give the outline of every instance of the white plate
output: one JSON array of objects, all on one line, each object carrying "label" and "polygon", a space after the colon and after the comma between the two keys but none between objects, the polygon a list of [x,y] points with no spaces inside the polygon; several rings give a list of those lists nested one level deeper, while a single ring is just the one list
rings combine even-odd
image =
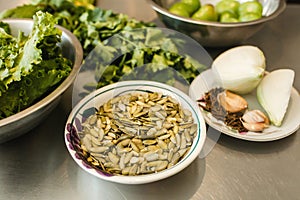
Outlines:
[{"label": "white plate", "polygon": [[[270,126],[269,128],[265,129],[262,133],[248,132],[244,134],[239,133],[229,129],[225,124],[211,117],[211,113],[207,112],[200,108],[201,111],[208,125],[217,130],[227,135],[237,138],[250,141],[258,141],[260,142],[277,140],[288,136],[294,133],[299,129],[300,123],[300,97],[298,91],[293,87],[288,108],[283,122],[281,127]],[[189,93],[190,97],[195,101],[203,97],[204,93],[215,87],[219,85],[211,69],[205,71],[196,77],[190,86]],[[242,96],[247,100],[249,105],[249,109],[259,109],[263,111],[256,98],[256,90],[252,93],[247,95]]]}]

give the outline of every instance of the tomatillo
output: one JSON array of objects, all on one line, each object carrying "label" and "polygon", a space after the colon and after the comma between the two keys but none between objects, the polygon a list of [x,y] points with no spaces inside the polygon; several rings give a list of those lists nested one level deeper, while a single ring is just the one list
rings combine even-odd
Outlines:
[{"label": "tomatillo", "polygon": [[219,21],[223,23],[228,23],[239,22],[239,21],[236,15],[229,11],[226,11],[222,13],[219,18]]},{"label": "tomatillo", "polygon": [[190,14],[194,13],[196,11],[200,8],[201,4],[199,0],[181,0],[181,2],[186,4],[189,5],[190,9],[189,7],[189,11],[191,11]]},{"label": "tomatillo", "polygon": [[242,3],[239,7],[239,15],[241,16],[246,14],[247,13],[255,13],[261,17],[262,16],[263,8],[262,4],[260,2],[256,1],[250,1]]},{"label": "tomatillo", "polygon": [[222,0],[218,2],[215,7],[217,13],[220,15],[225,12],[231,12],[237,15],[239,10],[240,3],[238,1],[234,0]]},{"label": "tomatillo", "polygon": [[169,9],[170,12],[177,15],[185,17],[190,17],[190,15],[188,11],[188,7],[190,7],[186,4],[181,2],[176,2],[178,3],[174,3]]},{"label": "tomatillo", "polygon": [[213,5],[211,4],[206,4],[204,5],[197,11],[192,15],[192,18],[196,20],[201,20],[212,21],[216,21],[218,20],[218,16]]}]

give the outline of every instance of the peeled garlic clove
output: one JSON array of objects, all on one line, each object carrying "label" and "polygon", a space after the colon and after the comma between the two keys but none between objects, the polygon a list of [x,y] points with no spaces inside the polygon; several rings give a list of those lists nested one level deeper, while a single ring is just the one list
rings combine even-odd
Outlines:
[{"label": "peeled garlic clove", "polygon": [[254,110],[250,111],[246,111],[241,120],[243,125],[247,130],[255,132],[261,131],[268,127],[270,122],[269,121],[268,117],[262,112],[259,110]]},{"label": "peeled garlic clove", "polygon": [[242,118],[243,120],[244,121],[248,123],[264,123],[269,124],[269,120],[268,118],[262,111],[258,110],[253,110],[249,111],[245,112],[245,113]]},{"label": "peeled garlic clove", "polygon": [[248,106],[248,104],[246,100],[242,97],[227,90],[224,90],[224,91],[218,94],[218,100],[221,106],[227,111],[233,113],[239,112],[247,108]]},{"label": "peeled garlic clove", "polygon": [[243,126],[249,131],[255,132],[259,132],[264,130],[264,129],[268,127],[269,126],[264,123],[252,123],[254,124],[250,123],[247,123],[242,121]]}]

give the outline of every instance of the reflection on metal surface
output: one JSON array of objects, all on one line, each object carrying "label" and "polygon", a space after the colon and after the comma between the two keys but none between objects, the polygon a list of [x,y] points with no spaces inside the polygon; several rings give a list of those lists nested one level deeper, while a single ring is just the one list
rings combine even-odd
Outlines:
[{"label": "reflection on metal surface", "polygon": [[153,21],[156,17],[155,13],[151,8],[145,1],[146,0],[128,0],[124,1],[120,0],[97,0],[97,5],[102,8],[105,9],[110,9],[114,11],[115,12],[121,13],[125,13],[129,15],[131,17],[148,22]]},{"label": "reflection on metal surface", "polygon": [[[79,191],[79,197],[76,199],[83,199],[124,200],[133,200],[137,199],[150,200],[156,199],[160,200],[169,199],[179,200],[192,199],[201,185],[205,176],[206,167],[206,160],[197,158],[189,167],[187,167],[184,171],[169,178],[157,182],[135,186],[129,185],[119,184],[115,184],[98,179],[88,174],[79,168],[76,170],[69,172],[68,176],[75,176],[75,186],[74,190]],[[75,163],[69,163],[73,165]]]},{"label": "reflection on metal surface", "polygon": [[221,135],[221,132],[214,129],[209,126],[207,126],[207,136],[205,142],[205,143],[201,152],[199,156],[199,158],[203,159],[204,158],[208,156],[213,150],[219,139]]},{"label": "reflection on metal surface", "polygon": [[0,0],[0,11],[11,8],[13,8],[20,5],[26,4],[30,2],[30,0],[9,0],[9,2],[7,1],[2,0],[1,2]]}]

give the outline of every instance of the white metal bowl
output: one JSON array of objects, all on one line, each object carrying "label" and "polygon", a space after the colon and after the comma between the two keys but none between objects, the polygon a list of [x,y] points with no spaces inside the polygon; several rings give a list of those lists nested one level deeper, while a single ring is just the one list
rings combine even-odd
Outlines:
[{"label": "white metal bowl", "polygon": [[[80,43],[76,37],[70,32],[61,26],[56,26],[62,30],[62,40],[61,45],[64,56],[69,59],[73,62],[73,66],[72,70],[67,78],[52,92],[47,96],[33,105],[22,111],[18,113],[8,117],[0,120],[0,143],[2,143],[17,137],[27,132],[32,129],[46,118],[46,117],[55,107],[58,103],[62,94],[68,89],[75,79],[81,65],[83,57],[83,51]],[[6,19],[1,21],[9,24],[13,35],[17,35],[19,30],[27,34],[31,31],[33,24],[33,20],[29,19]]]},{"label": "white metal bowl", "polygon": [[[157,181],[171,176],[179,172],[185,168],[195,160],[203,147],[206,136],[206,127],[204,119],[195,101],[191,100],[185,93],[178,89],[165,84],[157,82],[139,80],[137,81],[123,81],[106,86],[94,91],[85,97],[75,106],[70,114],[65,127],[65,142],[70,154],[76,163],[85,171],[96,177],[107,181],[125,184],[142,184]],[[194,123],[196,123],[198,127],[197,132],[190,149],[182,159],[177,164],[170,168],[151,174],[130,176],[124,175],[116,175],[108,174],[91,165],[83,155],[81,147],[81,142],[79,133],[82,129],[81,125],[87,117],[86,113],[92,114],[89,112],[94,109],[106,102],[110,99],[121,94],[125,94],[137,92],[142,92],[144,91],[157,92],[170,96],[177,100],[183,108],[190,110],[194,119]]]}]

